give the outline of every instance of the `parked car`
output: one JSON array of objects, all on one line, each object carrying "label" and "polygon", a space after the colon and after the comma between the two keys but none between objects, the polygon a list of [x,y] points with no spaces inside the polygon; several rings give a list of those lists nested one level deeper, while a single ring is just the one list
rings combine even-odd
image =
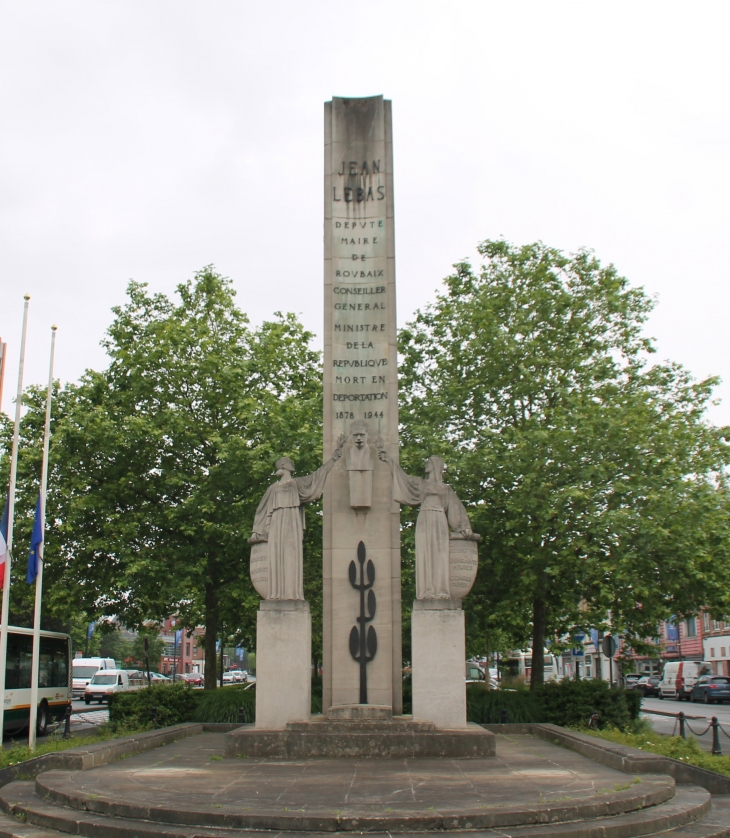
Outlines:
[{"label": "parked car", "polygon": [[626,690],[634,690],[643,676],[637,673],[630,673],[624,676],[624,685]]},{"label": "parked car", "polygon": [[197,673],[179,673],[175,676],[177,680],[183,680],[189,683],[193,686],[203,686],[204,682],[204,678],[201,674]]},{"label": "parked car", "polygon": [[660,698],[672,698],[690,701],[692,691],[699,678],[704,675],[711,675],[712,671],[710,663],[703,661],[674,661],[666,663],[660,684]]},{"label": "parked car", "polygon": [[154,672],[150,672],[150,680],[152,684],[171,683],[172,679],[168,676]]},{"label": "parked car", "polygon": [[[472,661],[467,661],[465,665],[465,670],[466,684],[479,683],[486,684],[487,680],[487,672],[479,664]],[[489,689],[497,689],[499,685],[497,681],[490,676],[489,679]]]},{"label": "parked car", "polygon": [[635,690],[642,692],[645,697],[650,696],[659,696],[660,692],[659,685],[661,681],[661,676],[642,676],[634,687]]},{"label": "parked car", "polygon": [[141,689],[148,684],[141,672],[111,669],[105,669],[97,672],[86,687],[84,697],[85,704],[89,705],[92,701],[96,701],[100,704],[108,700],[113,694]]},{"label": "parked car", "polygon": [[698,679],[691,692],[690,698],[691,702],[698,702],[702,701],[706,704],[719,703],[726,701],[730,702],[730,677],[726,676],[703,675]]}]

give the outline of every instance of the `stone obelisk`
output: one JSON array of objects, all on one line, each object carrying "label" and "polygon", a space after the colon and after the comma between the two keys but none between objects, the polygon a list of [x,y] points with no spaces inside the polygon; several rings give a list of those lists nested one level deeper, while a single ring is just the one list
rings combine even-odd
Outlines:
[{"label": "stone obelisk", "polygon": [[324,257],[324,455],[330,457],[341,433],[350,439],[348,450],[330,475],[324,493],[323,576],[323,663],[324,669],[323,710],[365,703],[402,713],[402,686],[399,507],[393,503],[389,468],[377,458],[375,443],[379,436],[391,457],[398,457],[398,413],[392,133],[391,102],[378,96],[358,99],[335,98],[325,104]]}]

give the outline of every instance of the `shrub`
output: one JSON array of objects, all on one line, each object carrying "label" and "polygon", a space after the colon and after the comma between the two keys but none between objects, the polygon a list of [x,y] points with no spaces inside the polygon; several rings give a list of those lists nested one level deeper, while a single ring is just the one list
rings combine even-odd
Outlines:
[{"label": "shrub", "polygon": [[136,691],[114,694],[109,701],[109,723],[115,729],[122,727],[139,730],[164,727],[191,721],[197,707],[197,698],[190,685],[184,682],[177,682],[173,684],[162,684],[152,685]]},{"label": "shrub", "polygon": [[502,711],[508,711],[510,723],[550,723],[568,727],[587,726],[593,714],[598,713],[598,726],[625,730],[639,717],[642,695],[610,687],[607,682],[600,680],[565,680],[559,682],[551,681],[530,691],[523,689],[510,689],[486,690],[480,685],[473,685],[467,688],[467,720],[482,724],[499,724],[502,719]]},{"label": "shrub", "polygon": [[536,700],[534,694],[523,689],[506,689],[488,690],[480,685],[470,685],[467,689],[467,719],[480,724],[497,724],[502,722],[502,712],[506,710],[509,714],[509,723],[536,723],[544,720],[541,706]]},{"label": "shrub", "polygon": [[584,680],[578,681],[565,679],[559,682],[547,682],[531,691],[542,708],[542,717],[544,722],[565,726],[576,726],[587,725],[592,715],[597,712],[599,727],[611,727],[623,730],[639,715],[641,696],[637,702],[635,696],[627,700],[627,692],[622,688],[613,688],[604,680]]},{"label": "shrub", "polygon": [[198,702],[193,718],[194,721],[208,723],[237,723],[239,719],[239,709],[243,708],[244,719],[246,723],[253,723],[255,719],[255,689],[246,689],[243,685],[234,685],[207,691],[201,691],[196,694]]}]

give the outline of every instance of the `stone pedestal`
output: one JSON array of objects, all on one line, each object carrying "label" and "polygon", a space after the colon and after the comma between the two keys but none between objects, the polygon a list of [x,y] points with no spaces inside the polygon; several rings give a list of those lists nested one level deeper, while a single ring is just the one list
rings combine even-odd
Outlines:
[{"label": "stone pedestal", "polygon": [[307,601],[287,601],[261,600],[257,618],[256,672],[256,729],[284,730],[288,722],[308,721],[311,713],[311,615]]},{"label": "stone pedestal", "polygon": [[412,683],[413,721],[418,722],[432,722],[437,729],[463,729],[467,727],[466,713],[465,662],[465,622],[460,600],[415,600],[412,615]]}]

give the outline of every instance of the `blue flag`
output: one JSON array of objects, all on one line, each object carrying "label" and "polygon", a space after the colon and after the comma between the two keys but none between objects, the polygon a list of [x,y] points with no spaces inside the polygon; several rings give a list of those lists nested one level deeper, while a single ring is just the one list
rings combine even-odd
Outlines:
[{"label": "blue flag", "polygon": [[97,621],[93,621],[88,624],[86,636],[87,636],[87,640],[90,640],[94,632]]},{"label": "blue flag", "polygon": [[41,498],[39,493],[36,509],[35,518],[32,534],[30,550],[28,560],[26,580],[27,584],[32,584],[36,579],[40,565],[40,549],[43,542],[43,528],[41,518]]}]

